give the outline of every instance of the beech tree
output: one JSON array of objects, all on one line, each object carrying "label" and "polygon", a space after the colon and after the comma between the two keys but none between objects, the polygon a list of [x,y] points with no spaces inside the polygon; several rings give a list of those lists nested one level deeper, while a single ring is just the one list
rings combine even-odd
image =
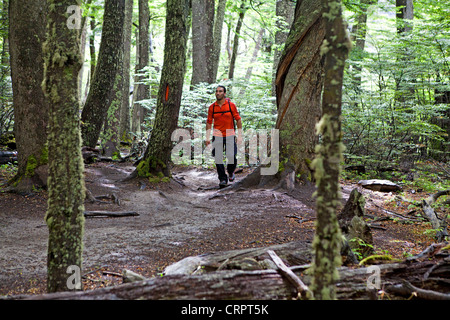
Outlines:
[{"label": "beech tree", "polygon": [[72,0],[57,1],[48,0],[47,39],[43,47],[45,72],[42,87],[49,102],[49,131],[48,138],[49,162],[48,207],[45,218],[49,231],[47,263],[47,292],[67,291],[68,269],[76,267],[81,268],[83,244],[84,216],[84,204],[85,192],[83,171],[84,167],[81,151],[81,145],[78,92],[77,88],[78,74],[82,64],[78,29],[68,27],[67,22],[69,15],[66,9],[73,4]]},{"label": "beech tree", "polygon": [[103,125],[113,97],[113,93],[117,90],[116,86],[116,76],[122,65],[123,53],[123,37],[125,10],[125,0],[105,0],[104,18],[102,32],[102,38],[97,59],[97,63],[87,99],[81,115],[83,145],[95,147],[99,138],[101,130]]},{"label": "beech tree", "polygon": [[214,36],[213,30],[214,28],[214,19],[215,1],[207,0],[192,0],[192,70],[192,74],[191,85],[193,86],[202,82],[211,83],[215,82],[215,78],[213,78],[213,72]]},{"label": "beech tree", "polygon": [[339,180],[341,163],[343,159],[342,154],[344,147],[342,142],[341,123],[341,111],[343,78],[345,62],[351,47],[342,16],[341,2],[337,0],[324,1],[324,16],[326,27],[325,38],[320,50],[321,55],[325,57],[325,74],[322,101],[322,116],[317,126],[317,133],[322,135],[321,144],[317,147],[318,155],[312,164],[317,187],[316,208],[316,229],[313,243],[314,253],[312,289],[315,299],[336,299],[335,285],[338,275],[337,267],[341,266],[341,257],[340,250],[342,239],[339,224],[337,218],[337,209],[340,202],[340,187]]},{"label": "beech tree", "polygon": [[17,192],[29,192],[35,188],[47,186],[48,154],[46,143],[47,139],[48,109],[48,104],[40,85],[43,79],[44,67],[43,61],[42,44],[45,39],[45,29],[47,14],[47,5],[45,0],[28,1],[24,0],[10,0],[9,5],[10,28],[9,32],[9,43],[14,113],[14,129],[18,155],[18,172],[9,183]]},{"label": "beech tree", "polygon": [[154,175],[161,177],[170,176],[169,164],[173,143],[171,140],[171,135],[177,126],[184,80],[186,64],[187,26],[187,20],[189,13],[189,0],[182,1],[178,0],[167,0],[167,7],[164,56],[164,60],[157,99],[157,105],[154,125],[144,157],[137,167],[132,176],[138,175],[148,177]]}]

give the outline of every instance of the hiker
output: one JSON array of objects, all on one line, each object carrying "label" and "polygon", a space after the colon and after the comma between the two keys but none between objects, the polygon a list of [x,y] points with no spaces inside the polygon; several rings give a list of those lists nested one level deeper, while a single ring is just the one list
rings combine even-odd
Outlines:
[{"label": "hiker", "polygon": [[[212,154],[215,160],[219,181],[219,188],[227,186],[228,181],[233,182],[235,178],[234,172],[237,165],[236,153],[237,155],[237,146],[236,142],[241,143],[242,139],[242,121],[235,104],[226,97],[226,88],[220,84],[216,89],[216,101],[209,106],[206,128],[206,147],[212,142],[213,149]],[[226,173],[225,166],[223,162],[223,153],[224,149],[226,153],[227,163]],[[210,139],[211,128],[214,122],[214,127],[212,141]],[[236,125],[238,129],[238,136],[236,141]]]}]

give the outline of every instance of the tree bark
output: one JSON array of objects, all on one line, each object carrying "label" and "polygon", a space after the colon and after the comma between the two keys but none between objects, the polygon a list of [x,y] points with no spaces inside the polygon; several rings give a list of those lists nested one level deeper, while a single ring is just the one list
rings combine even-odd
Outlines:
[{"label": "tree bark", "polygon": [[213,82],[217,82],[218,66],[219,68],[220,57],[222,38],[222,31],[225,14],[225,11],[227,0],[219,0],[216,13],[214,22],[213,45],[213,50],[211,60],[212,66],[211,70],[212,74],[211,78]]},{"label": "tree bark", "polygon": [[276,2],[276,13],[277,19],[276,24],[277,30],[275,34],[275,46],[274,53],[273,70],[272,93],[274,97],[276,93],[275,86],[275,79],[277,70],[281,55],[291,27],[293,21],[295,9],[295,5],[292,1],[288,0],[280,0]]},{"label": "tree bark", "polygon": [[45,40],[45,29],[47,14],[47,6],[46,1],[11,0],[9,4],[9,15],[10,19],[9,34],[11,73],[14,113],[14,129],[18,155],[18,172],[9,183],[13,189],[19,192],[30,192],[34,187],[38,188],[47,186],[48,163],[46,142],[47,140],[48,108],[48,102],[44,95],[41,86],[44,71],[42,45]]},{"label": "tree bark", "polygon": [[[129,300],[146,299],[151,300],[166,299],[189,300],[199,299],[218,300],[281,300],[297,298],[297,289],[274,267],[269,269],[248,271],[240,270],[224,270],[196,275],[179,274],[167,275],[121,285],[83,292],[67,292],[34,296],[24,295],[9,297],[7,299],[60,300]],[[339,277],[336,293],[338,300],[399,299],[428,299],[433,298],[450,299],[448,292],[448,285],[447,280],[450,276],[450,262],[448,253],[436,249],[433,254],[420,259],[414,257],[399,263],[382,264],[366,267],[342,267],[338,269]],[[311,278],[306,271],[310,265],[289,267],[307,286],[311,284]],[[408,290],[409,286],[402,290],[405,283],[410,284],[420,289],[419,294],[412,296],[416,289]],[[434,261],[428,259],[435,255]],[[377,276],[379,283],[373,281]],[[437,253],[442,254],[438,259]]]},{"label": "tree bark", "polygon": [[234,74],[237,56],[238,54],[238,49],[239,43],[240,33],[247,8],[247,0],[242,0],[242,2],[239,11],[239,15],[238,20],[236,26],[234,39],[233,43],[233,47],[230,64],[228,76],[229,80],[234,78]]},{"label": "tree bark", "polygon": [[125,9],[125,0],[105,0],[105,7],[101,42],[96,67],[87,99],[81,115],[82,125],[82,133],[83,145],[91,147],[95,147],[99,138],[101,130],[114,95],[114,88],[116,80],[116,75],[122,66],[123,50],[122,40],[123,36]]},{"label": "tree bark", "polygon": [[[124,57],[125,53],[125,44],[130,41],[125,37],[129,34],[123,31],[123,40],[121,44],[121,51],[117,56],[117,63],[120,65],[116,74],[114,84],[111,101],[106,117],[103,131],[101,135],[102,152],[104,156],[119,159],[121,158],[119,148],[121,136],[120,134],[120,130],[122,110],[122,106],[124,102],[124,96],[128,96],[128,89],[125,85],[125,78],[129,78],[129,59],[128,62],[128,66],[125,65]],[[125,16],[123,29],[129,29],[129,25],[131,25],[132,13],[132,0],[125,0]]]},{"label": "tree bark", "polygon": [[75,29],[69,29],[66,25],[67,16],[66,9],[74,3],[70,0],[60,1],[48,0],[49,10],[47,29],[47,40],[43,47],[45,71],[42,87],[50,103],[49,114],[49,132],[48,136],[49,166],[48,207],[45,218],[49,231],[47,266],[48,273],[47,282],[48,292],[67,291],[68,267],[73,266],[81,267],[82,260],[84,219],[83,215],[85,192],[83,171],[84,167],[81,152],[79,109],[79,103],[77,89],[77,76],[82,64],[80,53],[79,31]]},{"label": "tree bark", "polygon": [[130,71],[131,65],[130,65],[132,24],[133,0],[129,0],[126,4],[125,26],[124,29],[124,38],[123,79],[123,94],[120,115],[120,127],[119,136],[122,141],[126,141],[131,140],[130,131],[131,128],[130,123],[131,114],[130,116]]},{"label": "tree bark", "polygon": [[212,70],[213,64],[214,39],[213,37],[215,1],[207,0],[192,0],[192,63],[192,73],[191,86],[194,86],[200,83],[212,83],[215,81]]},{"label": "tree bark", "polygon": [[183,87],[186,63],[187,27],[187,18],[189,14],[189,1],[171,0],[167,2],[167,8],[164,55],[164,60],[157,100],[157,106],[155,118],[155,122],[144,157],[132,175],[148,177],[152,175],[163,176],[170,176],[169,163],[173,144],[171,140],[171,136],[177,125]]},{"label": "tree bark", "polygon": [[304,181],[311,180],[311,171],[309,165],[315,156],[315,149],[318,139],[315,135],[315,126],[321,115],[321,93],[323,85],[323,58],[320,54],[320,48],[325,36],[325,27],[322,16],[324,7],[320,1],[308,0],[297,2],[293,24],[290,32],[278,67],[276,79],[276,91],[278,115],[275,129],[279,129],[280,161],[282,165],[279,171],[287,173],[294,172]]},{"label": "tree bark", "polygon": [[335,282],[338,276],[337,268],[341,265],[340,251],[342,240],[341,232],[336,212],[341,200],[339,179],[340,175],[340,164],[343,158],[342,153],[344,146],[341,140],[342,135],[341,128],[341,110],[343,78],[345,62],[351,47],[350,41],[347,36],[346,30],[341,11],[341,1],[325,1],[325,12],[323,16],[326,22],[326,29],[325,38],[320,51],[325,57],[325,73],[322,106],[323,115],[317,127],[318,134],[322,134],[322,141],[318,149],[318,156],[313,162],[314,173],[317,188],[316,209],[317,218],[315,236],[313,244],[315,255],[313,266],[313,278],[312,289],[315,299],[336,299]]}]

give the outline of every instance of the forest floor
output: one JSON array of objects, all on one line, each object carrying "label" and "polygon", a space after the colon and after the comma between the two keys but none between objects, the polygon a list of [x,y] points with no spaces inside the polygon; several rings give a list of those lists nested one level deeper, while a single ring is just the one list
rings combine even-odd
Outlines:
[{"label": "forest floor", "polygon": [[[232,191],[218,190],[216,170],[194,167],[173,167],[173,179],[167,183],[151,184],[147,179],[121,181],[135,169],[131,163],[98,162],[86,165],[86,186],[93,195],[102,198],[101,202],[93,203],[86,201],[85,211],[135,211],[139,216],[113,217],[87,217],[85,222],[83,264],[83,284],[85,290],[118,284],[122,283],[122,270],[127,269],[148,277],[159,276],[167,266],[188,256],[234,249],[266,246],[300,240],[312,241],[314,234],[314,221],[315,213],[312,195],[314,188],[312,184],[300,186],[292,193],[281,190],[251,188]],[[44,220],[47,203],[47,192],[43,190],[26,195],[0,192],[0,295],[39,294],[46,292],[46,253],[48,230]],[[342,180],[343,199],[347,199],[352,189],[357,187],[366,197],[366,213],[371,217],[389,217],[393,219],[377,222],[378,227],[373,229],[374,251],[400,258],[419,253],[434,242],[434,233],[429,232],[430,224],[426,222],[413,222],[391,216],[392,212],[413,216],[420,208],[411,209],[411,204],[398,199],[396,193],[379,192],[363,189],[357,185],[357,180]],[[428,197],[432,192],[410,189],[402,191],[403,198],[417,201]],[[243,179],[252,169],[246,167],[237,175],[237,180]],[[0,185],[6,178],[0,174]],[[443,209],[449,214],[448,206]]]}]

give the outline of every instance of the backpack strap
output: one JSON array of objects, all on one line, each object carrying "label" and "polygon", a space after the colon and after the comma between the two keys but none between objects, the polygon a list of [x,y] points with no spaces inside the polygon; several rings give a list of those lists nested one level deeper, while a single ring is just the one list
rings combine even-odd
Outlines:
[{"label": "backpack strap", "polygon": [[232,114],[230,101],[232,101],[228,98],[226,98],[226,100],[228,103],[229,109],[227,111],[223,111],[215,112],[215,107],[213,104],[213,110],[212,117],[214,120],[214,114],[220,114],[218,113],[222,114],[230,112],[232,116],[232,121],[234,130],[236,130],[236,127],[233,114]]}]

